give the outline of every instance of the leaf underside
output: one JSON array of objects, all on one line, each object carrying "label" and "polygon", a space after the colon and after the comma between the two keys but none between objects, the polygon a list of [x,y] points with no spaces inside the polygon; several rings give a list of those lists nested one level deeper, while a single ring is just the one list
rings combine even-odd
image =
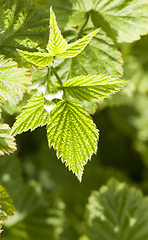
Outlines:
[{"label": "leaf underside", "polygon": [[13,126],[11,132],[12,135],[14,136],[21,133],[29,130],[30,129],[32,131],[39,126],[44,126],[48,121],[49,115],[48,113],[43,106],[44,102],[43,97],[42,95],[39,95],[29,100],[27,104],[23,107],[23,109],[21,113],[16,119],[16,121]]},{"label": "leaf underside", "polygon": [[52,111],[50,115],[50,121],[47,127],[47,134],[49,147],[53,146],[53,148],[57,150],[57,157],[62,159],[62,162],[65,162],[66,166],[69,166],[69,170],[72,170],[81,182],[83,171],[84,166],[91,157],[93,153],[96,153],[97,149],[98,131],[89,114],[85,111],[81,105],[74,101],[70,100],[66,102],[62,101],[59,101],[56,107]]}]

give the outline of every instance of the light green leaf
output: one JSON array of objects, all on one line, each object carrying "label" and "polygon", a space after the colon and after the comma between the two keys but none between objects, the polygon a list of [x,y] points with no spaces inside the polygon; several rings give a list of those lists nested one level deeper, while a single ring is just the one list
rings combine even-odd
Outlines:
[{"label": "light green leaf", "polygon": [[[111,75],[118,76],[122,75],[122,60],[121,53],[116,49],[112,40],[107,37],[105,33],[101,30],[100,30],[91,40],[83,51],[75,57],[73,58],[61,59],[63,58],[56,58],[54,62],[54,65],[59,75],[64,82],[68,79],[77,76],[91,74],[89,75],[106,74]],[[83,35],[82,36],[89,34],[93,30],[91,29],[87,29],[82,33]],[[76,31],[73,31],[73,37],[76,37],[77,34]]]},{"label": "light green leaf", "polygon": [[56,107],[51,111],[49,124],[47,127],[47,134],[49,147],[53,146],[53,148],[57,150],[57,157],[62,159],[62,162],[65,162],[66,166],[69,166],[69,170],[72,170],[81,182],[84,166],[91,157],[93,153],[96,153],[97,149],[98,131],[89,114],[85,111],[81,105],[74,101],[71,100],[66,102],[62,101],[59,101]]},{"label": "light green leaf", "polygon": [[112,0],[114,1],[106,0],[98,0],[95,9],[91,14],[94,25],[98,27],[102,26],[103,30],[111,37],[116,39],[119,42],[132,42],[136,40],[140,39],[140,35],[144,35],[148,33],[148,4],[147,0],[140,0],[142,1],[136,0]]},{"label": "light green leaf", "polygon": [[87,205],[86,224],[86,229],[88,233],[88,237],[92,240],[122,240],[120,239],[129,240],[148,240],[148,199],[142,195],[142,192],[133,188],[129,188],[125,183],[121,183],[114,179],[110,179],[106,186],[101,187],[99,191],[94,191],[89,199],[89,204]]},{"label": "light green leaf", "polygon": [[2,154],[6,153],[8,154],[16,150],[16,145],[14,141],[16,140],[10,135],[10,129],[9,125],[5,124],[1,124],[0,122],[0,155],[4,155]]},{"label": "light green leaf", "polygon": [[14,208],[12,200],[6,190],[1,184],[0,187],[0,211],[2,215],[0,219],[0,221],[3,221],[7,220],[8,216],[13,216],[14,214],[15,209]]},{"label": "light green leaf", "polygon": [[103,75],[89,75],[87,76],[83,76],[75,77],[66,81],[63,85],[64,88],[68,94],[77,99],[81,101],[86,100],[86,101],[97,100],[101,100],[104,98],[106,98],[118,91],[127,84],[127,81],[121,80],[114,77]]},{"label": "light green leaf", "polygon": [[48,26],[49,10],[44,9],[36,4],[32,1],[28,0],[11,0],[3,1],[5,0],[0,0],[0,14],[1,18],[0,31],[0,50],[1,54],[5,55],[12,58],[19,63],[19,67],[30,67],[30,64],[23,60],[21,56],[16,52],[16,48],[18,49],[30,51],[42,51],[46,47],[48,36]]},{"label": "light green leaf", "polygon": [[53,60],[53,56],[52,56],[48,53],[34,52],[30,52],[24,51],[17,49],[17,52],[24,58],[31,63],[32,63],[40,67],[44,67],[49,65],[52,61]]},{"label": "light green leaf", "polygon": [[29,130],[29,129],[32,131],[39,126],[43,126],[47,123],[49,116],[48,112],[47,112],[43,106],[44,102],[44,96],[40,95],[39,95],[29,100],[27,104],[23,107],[22,113],[18,116],[12,128],[11,133],[13,136]]},{"label": "light green leaf", "polygon": [[52,6],[50,9],[50,30],[49,41],[47,45],[47,48],[48,52],[52,55],[56,55],[61,53],[65,51],[67,47],[67,41],[65,40],[61,34],[61,31],[59,29],[57,24],[55,15],[52,9]]},{"label": "light green leaf", "polygon": [[80,39],[68,45],[68,46],[65,52],[58,54],[55,56],[60,57],[69,58],[74,57],[84,50],[84,49],[86,46],[90,41],[98,32],[101,29],[96,29],[96,30]]},{"label": "light green leaf", "polygon": [[20,96],[13,98],[9,96],[7,101],[3,102],[2,105],[2,109],[9,114],[12,115],[16,113],[20,112],[20,111],[22,107],[21,108],[21,104],[23,104],[23,100],[22,102],[24,94],[22,94],[24,93],[20,94]]},{"label": "light green leaf", "polygon": [[27,89],[26,87],[31,83],[31,79],[29,75],[24,69],[17,68],[17,63],[13,61],[10,59],[4,59],[4,56],[0,55],[0,101],[6,101],[10,95],[13,98],[19,95],[22,91],[26,91]]}]

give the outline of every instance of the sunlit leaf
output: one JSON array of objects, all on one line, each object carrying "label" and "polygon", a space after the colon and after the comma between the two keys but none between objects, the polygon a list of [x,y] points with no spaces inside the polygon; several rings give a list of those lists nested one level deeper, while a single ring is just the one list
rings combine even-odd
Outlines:
[{"label": "sunlit leaf", "polygon": [[26,73],[25,69],[17,68],[17,66],[16,62],[12,61],[11,59],[7,59],[0,55],[0,101],[4,101],[8,99],[9,96],[14,97],[19,96],[22,91],[26,91],[27,90],[26,87],[31,83],[31,79],[29,75]]},{"label": "sunlit leaf", "polygon": [[89,199],[89,204],[87,205],[86,224],[86,229],[88,236],[91,240],[105,240],[103,239],[110,240],[118,240],[122,239],[127,240],[131,239],[132,240],[146,240],[148,237],[148,199],[142,196],[142,192],[133,188],[129,188],[125,183],[121,183],[114,179],[111,179],[105,186],[101,187],[99,191],[94,191]]},{"label": "sunlit leaf", "polygon": [[49,10],[43,9],[32,1],[28,0],[7,0],[9,1],[0,0],[0,14],[1,18],[0,31],[0,48],[1,54],[5,55],[12,58],[19,63],[19,66],[24,66],[28,67],[31,65],[24,60],[23,60],[17,52],[15,48],[30,51],[40,51],[46,47],[48,36],[48,26]]},{"label": "sunlit leaf", "polygon": [[144,35],[148,33],[148,4],[147,0],[140,0],[142,1],[134,0],[122,0],[124,1],[116,0],[111,1],[109,0],[97,0],[96,3],[95,10],[91,11],[92,20],[95,26],[99,27],[101,26],[106,33],[113,38],[114,38],[119,42],[132,42],[139,39],[140,35]]},{"label": "sunlit leaf", "polygon": [[55,15],[52,9],[52,6],[50,9],[50,30],[49,41],[47,45],[47,49],[50,54],[52,55],[56,55],[61,53],[65,51],[67,47],[67,43],[66,41],[61,34],[61,31],[59,29],[57,24]]},{"label": "sunlit leaf", "polygon": [[[59,58],[55,59],[55,61],[54,66],[55,66],[58,73],[62,80],[65,81],[70,78],[72,78],[76,76],[92,74],[91,75],[103,74],[114,75],[118,76],[122,75],[122,59],[121,54],[116,48],[114,45],[113,41],[107,37],[105,33],[101,30],[92,38],[92,39],[88,44],[84,50],[74,58],[69,58],[65,59]],[[81,36],[85,36],[93,31],[93,29],[86,29]],[[72,37],[76,37],[77,32],[73,31]]]},{"label": "sunlit leaf", "polygon": [[7,153],[7,154],[11,153],[16,150],[16,145],[14,141],[16,140],[10,135],[10,129],[9,125],[5,124],[0,124],[0,155],[4,155],[2,154]]},{"label": "sunlit leaf", "polygon": [[118,91],[124,86],[127,84],[127,81],[122,80],[112,77],[104,75],[90,75],[86,76],[81,76],[70,79],[65,82],[63,86],[67,93],[73,97],[81,101],[85,100],[87,101],[95,99],[96,100],[103,100],[101,99],[106,98]]},{"label": "sunlit leaf", "polygon": [[76,102],[70,100],[66,102],[62,101],[59,101],[55,108],[52,111],[50,115],[50,121],[47,127],[47,134],[49,147],[53,146],[53,148],[57,150],[57,157],[59,158],[61,157],[63,162],[69,167],[69,170],[72,170],[81,182],[83,171],[84,166],[91,157],[93,153],[96,153],[97,149],[98,131],[96,127],[88,113],[84,110],[82,106]]},{"label": "sunlit leaf", "polygon": [[31,63],[32,63],[40,67],[44,67],[49,65],[52,61],[53,60],[53,56],[52,56],[48,53],[34,52],[30,52],[24,51],[17,49],[17,52],[24,58]]},{"label": "sunlit leaf", "polygon": [[44,104],[44,100],[42,95],[39,95],[29,100],[27,104],[23,107],[22,113],[18,116],[12,128],[11,133],[13,136],[29,130],[29,129],[32,131],[39,126],[41,126],[45,125],[48,121],[49,115],[47,111],[45,109],[43,105]]},{"label": "sunlit leaf", "polygon": [[86,46],[97,33],[98,33],[99,29],[96,29],[96,30],[80,39],[72,43],[67,46],[66,51],[65,51],[62,53],[56,55],[57,57],[61,57],[68,58],[74,57],[80,53]]}]

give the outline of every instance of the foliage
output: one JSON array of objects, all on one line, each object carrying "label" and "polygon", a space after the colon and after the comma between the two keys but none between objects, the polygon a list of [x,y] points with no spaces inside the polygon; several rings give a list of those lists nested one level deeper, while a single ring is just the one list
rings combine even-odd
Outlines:
[{"label": "foliage", "polygon": [[148,227],[147,229],[148,221],[148,199],[143,197],[141,192],[133,188],[130,189],[126,184],[120,183],[114,179],[111,179],[106,186],[101,187],[100,191],[93,192],[89,199],[89,204],[87,205],[86,226],[90,239],[116,239],[147,239],[148,235]]},{"label": "foliage", "polygon": [[[54,110],[51,111],[51,112],[48,124],[48,114],[44,108],[43,101],[46,99],[39,96],[33,100],[26,106],[14,125],[11,133],[13,136],[24,131],[26,131],[30,128],[32,130],[41,125],[41,126],[47,124],[47,136],[50,148],[52,145],[57,151],[58,158],[62,157],[62,161],[66,162],[66,166],[69,166],[69,170],[72,170],[81,182],[82,179],[83,167],[91,157],[92,153],[96,153],[96,142],[98,139],[98,131],[96,131],[94,126],[87,116],[87,112],[75,102],[68,101],[68,95],[79,100],[101,100],[105,97],[109,97],[109,95],[114,93],[127,84],[127,82],[122,80],[116,79],[109,76],[100,75],[90,76],[92,75],[85,76],[81,75],[72,79],[68,79],[64,84],[53,66],[52,61],[54,56],[68,58],[74,57],[84,49],[91,39],[91,38],[97,34],[98,29],[78,40],[70,44],[67,44],[60,31],[57,24],[55,15],[51,6],[50,11],[50,29],[49,40],[46,48],[47,48],[48,53],[43,53],[37,52],[31,53],[21,50],[17,50],[19,54],[29,62],[42,67],[48,66],[48,70],[46,80],[48,83],[48,95],[51,92],[50,87],[57,92],[59,90],[63,90],[63,97],[64,103],[58,102]],[[54,74],[59,84],[58,90],[50,78],[50,71]],[[85,143],[86,139],[87,137],[88,141]],[[37,111],[36,109],[35,105],[37,105]]]},{"label": "foliage", "polygon": [[13,216],[14,214],[14,212],[15,210],[11,199],[5,188],[0,185],[0,233],[2,232],[1,228],[4,221],[7,220],[8,216]]},{"label": "foliage", "polygon": [[[147,0],[110,1],[106,0],[13,0],[0,0],[0,126],[0,156],[0,192],[0,218],[0,225],[7,219],[3,226],[2,239],[23,240],[41,239],[62,240],[86,240],[103,239],[146,240],[148,236],[147,228],[148,220],[148,210],[147,199],[137,187],[147,195],[148,191],[148,123],[148,70],[147,44],[148,38],[148,4]],[[73,176],[57,158],[58,158],[75,174],[77,178]]]}]

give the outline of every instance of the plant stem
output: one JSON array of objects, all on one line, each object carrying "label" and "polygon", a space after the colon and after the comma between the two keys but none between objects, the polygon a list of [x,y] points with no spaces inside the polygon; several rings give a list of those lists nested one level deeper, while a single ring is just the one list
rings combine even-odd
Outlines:
[{"label": "plant stem", "polygon": [[52,65],[51,68],[51,69],[55,76],[61,86],[63,85],[63,84],[60,77],[59,76],[56,71],[53,67]]},{"label": "plant stem", "polygon": [[79,31],[78,35],[78,39],[80,35],[87,23],[89,19],[90,13],[88,11],[86,20],[84,24]]},{"label": "plant stem", "polygon": [[[61,87],[63,86],[62,80],[61,79],[54,68],[53,67],[52,65],[51,68],[51,69],[53,73],[58,81]],[[62,89],[63,91],[63,99],[67,101],[68,99],[67,95],[64,89]]]}]

